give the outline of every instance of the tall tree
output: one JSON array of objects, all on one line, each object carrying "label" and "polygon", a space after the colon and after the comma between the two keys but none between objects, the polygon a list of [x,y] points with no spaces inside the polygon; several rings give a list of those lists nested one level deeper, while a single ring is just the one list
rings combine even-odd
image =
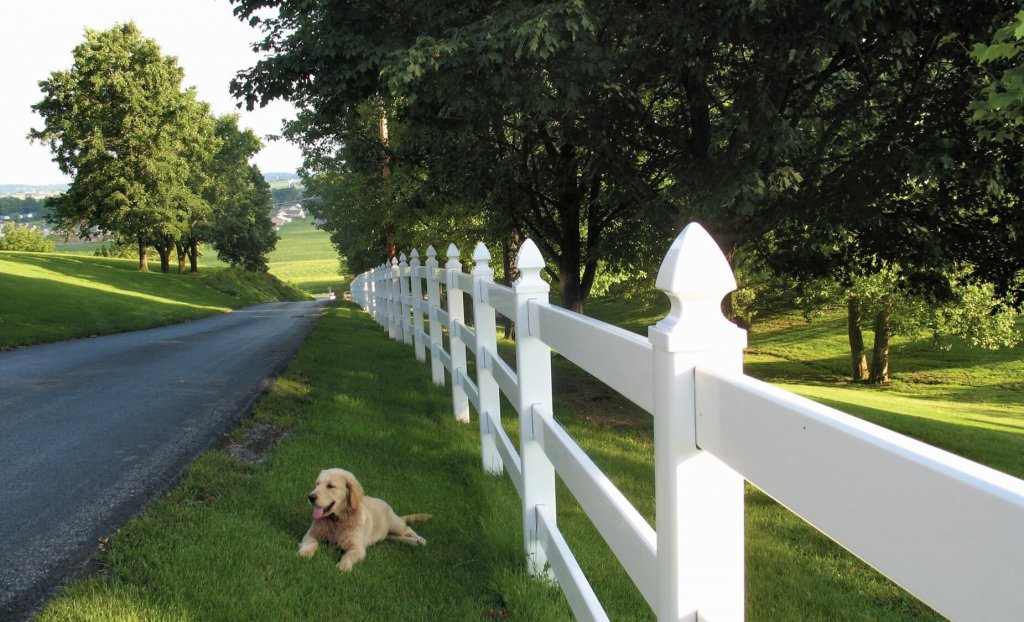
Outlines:
[{"label": "tall tree", "polygon": [[208,184],[206,197],[214,210],[193,228],[193,234],[186,241],[188,254],[194,267],[197,260],[199,242],[210,240],[222,260],[251,271],[265,271],[267,267],[266,255],[273,250],[278,239],[269,217],[272,201],[270,188],[259,169],[248,161],[263,147],[262,143],[252,130],[238,128],[238,115],[223,115],[216,119],[215,133],[218,139],[218,148],[211,160],[208,171]]},{"label": "tall tree", "polygon": [[61,171],[74,178],[67,193],[52,205],[51,220],[67,230],[75,230],[87,238],[96,227],[138,244],[140,269],[147,270],[146,248],[153,244],[161,251],[162,269],[167,270],[169,253],[187,220],[186,212],[199,198],[189,182],[197,165],[190,157],[190,147],[206,140],[204,115],[192,89],[181,91],[183,72],[173,57],[163,56],[156,41],[144,37],[133,22],[102,31],[86,29],[84,42],[73,49],[73,66],[68,70],[56,71],[39,83],[45,97],[32,107],[45,120],[44,128],[31,130],[29,137],[49,145]]}]

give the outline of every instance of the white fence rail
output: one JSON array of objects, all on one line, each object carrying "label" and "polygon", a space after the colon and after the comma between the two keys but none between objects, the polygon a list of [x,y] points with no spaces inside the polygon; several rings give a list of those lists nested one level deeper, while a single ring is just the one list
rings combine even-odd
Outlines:
[{"label": "white fence rail", "polygon": [[[558,472],[660,620],[743,620],[744,611],[744,478],[946,616],[968,621],[1024,619],[1024,482],[747,377],[741,371],[746,334],[721,316],[720,300],[736,286],[727,262],[711,238],[699,225],[690,224],[675,241],[663,263],[656,284],[672,301],[668,316],[649,329],[648,339],[547,304],[549,287],[539,276],[545,262],[533,242],[523,243],[516,264],[522,276],[511,288],[494,283],[488,250],[480,243],[473,252],[474,269],[463,273],[457,248],[450,246],[442,269],[431,246],[422,266],[417,251],[359,276],[352,282],[352,296],[394,339],[413,344],[418,360],[430,360],[434,382],[443,385],[449,372],[455,418],[468,423],[470,403],[479,415],[483,468],[493,473],[508,471],[521,498],[527,563],[536,576],[552,570],[579,620],[609,619],[559,531],[556,519],[555,476]],[[552,416],[550,350],[556,350],[654,416],[656,532]],[[497,352],[496,311],[517,324],[515,368],[504,362]],[[501,425],[500,392],[508,398],[519,418],[519,452]],[[465,324],[464,298],[471,298],[473,326]],[[475,356],[475,375],[468,373],[467,350]]]}]

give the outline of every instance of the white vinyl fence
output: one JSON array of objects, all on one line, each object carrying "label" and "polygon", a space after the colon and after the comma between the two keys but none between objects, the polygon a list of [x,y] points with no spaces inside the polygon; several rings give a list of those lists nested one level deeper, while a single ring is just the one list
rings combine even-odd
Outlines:
[{"label": "white vinyl fence", "polygon": [[[553,571],[578,620],[608,619],[556,524],[555,472],[562,478],[661,621],[744,619],[744,479],[756,486],[947,617],[967,621],[1024,620],[1024,482],[745,376],[741,368],[747,334],[723,317],[719,302],[737,286],[726,260],[704,228],[692,223],[676,239],[662,265],[655,285],[671,299],[671,311],[643,337],[548,304],[549,285],[539,276],[545,261],[531,240],[522,245],[516,265],[522,276],[510,287],[494,284],[486,247],[476,246],[472,271],[463,273],[458,250],[451,245],[443,269],[432,246],[423,265],[417,252],[359,276],[352,282],[352,297],[396,339],[413,345],[418,360],[430,360],[434,382],[443,385],[449,372],[455,418],[469,423],[469,404],[479,413],[483,468],[493,473],[509,472],[521,498],[527,563],[535,575]],[[551,350],[558,352],[654,416],[656,530],[650,526],[552,416]],[[516,321],[515,368],[503,362],[496,349],[496,312]],[[515,406],[520,426],[519,453],[501,425],[499,390]],[[464,293],[472,299],[473,328],[464,319]],[[476,358],[475,378],[468,375],[467,350]]]}]

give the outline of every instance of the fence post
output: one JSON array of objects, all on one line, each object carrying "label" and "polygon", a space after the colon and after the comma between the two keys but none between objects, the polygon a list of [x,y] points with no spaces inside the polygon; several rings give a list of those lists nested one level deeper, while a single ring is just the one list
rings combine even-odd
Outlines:
[{"label": "fence post", "polygon": [[744,614],[744,485],[742,477],[712,455],[700,450],[696,430],[694,365],[712,365],[740,372],[747,334],[724,318],[720,308],[722,297],[737,287],[725,256],[707,232],[695,223],[688,225],[672,245],[660,269],[655,285],[671,299],[670,314],[648,330],[653,352],[656,521],[659,584],[657,615],[659,620],[743,620]]},{"label": "fence post", "polygon": [[424,324],[421,304],[423,300],[423,290],[421,278],[419,274],[420,268],[419,254],[417,249],[412,249],[410,265],[410,286],[411,308],[413,316],[413,333],[415,345],[415,352],[417,360],[423,363],[426,359],[423,331]]},{"label": "fence post", "polygon": [[384,295],[384,284],[381,280],[382,265],[379,265],[373,269],[374,297],[374,318],[380,326],[387,328],[384,318],[386,317],[385,309],[383,304],[381,304],[381,300]]},{"label": "fence post", "polygon": [[550,518],[556,517],[554,469],[536,438],[539,430],[535,430],[534,422],[537,417],[550,416],[552,405],[551,364],[550,349],[536,334],[535,326],[530,323],[529,304],[548,305],[549,285],[539,276],[546,263],[532,239],[527,239],[520,248],[515,262],[521,277],[512,285],[516,301],[515,319],[516,327],[516,364],[518,383],[518,406],[520,430],[520,452],[522,475],[522,506],[524,526],[524,543],[529,571],[534,575],[554,580],[553,574],[545,570],[547,556],[539,540],[538,527],[538,512],[546,512]]},{"label": "fence post", "polygon": [[459,259],[459,252],[455,244],[450,244],[447,250],[448,261],[445,266],[447,273],[447,303],[449,318],[449,338],[452,372],[452,389],[453,411],[455,417],[458,421],[468,423],[470,418],[468,397],[464,390],[458,372],[467,373],[466,345],[457,335],[456,325],[464,322],[464,305],[463,290],[459,288],[458,275],[462,269],[462,265]]},{"label": "fence post", "polygon": [[401,311],[401,330],[404,343],[412,345],[413,343],[412,325],[410,311],[411,302],[410,295],[411,286],[410,277],[410,270],[405,253],[400,254],[399,273],[399,307]]},{"label": "fence post", "polygon": [[393,339],[402,341],[401,328],[400,301],[399,272],[398,257],[392,257],[390,264],[390,268],[387,274],[388,288],[387,286],[388,304],[388,320],[389,336]]},{"label": "fence post", "polygon": [[475,265],[472,271],[473,281],[473,313],[477,344],[476,356],[476,378],[480,402],[480,417],[481,451],[483,468],[489,473],[500,475],[503,471],[503,463],[497,448],[497,432],[491,430],[486,413],[490,412],[500,421],[500,390],[493,376],[493,365],[490,361],[490,356],[497,356],[496,318],[494,308],[490,306],[486,288],[486,283],[493,283],[493,270],[488,266],[491,256],[484,243],[479,242],[474,249],[473,258]]},{"label": "fence post", "polygon": [[432,245],[427,247],[427,259],[425,263],[427,270],[426,282],[427,298],[429,309],[429,335],[432,379],[435,385],[443,386],[445,382],[444,377],[444,367],[439,355],[439,350],[443,345],[443,338],[442,327],[435,311],[441,307],[438,274],[438,262],[436,258],[436,251]]}]

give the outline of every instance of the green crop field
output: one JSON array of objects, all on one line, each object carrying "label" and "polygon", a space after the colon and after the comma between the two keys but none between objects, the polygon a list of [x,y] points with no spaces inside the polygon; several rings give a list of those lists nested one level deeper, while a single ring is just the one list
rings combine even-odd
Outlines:
[{"label": "green crop field", "polygon": [[301,290],[311,293],[323,293],[331,289],[338,291],[346,289],[349,277],[340,275],[343,267],[337,252],[331,244],[329,234],[315,227],[311,218],[295,220],[283,226],[279,232],[280,239],[275,250],[269,256],[270,272],[282,280]]}]

